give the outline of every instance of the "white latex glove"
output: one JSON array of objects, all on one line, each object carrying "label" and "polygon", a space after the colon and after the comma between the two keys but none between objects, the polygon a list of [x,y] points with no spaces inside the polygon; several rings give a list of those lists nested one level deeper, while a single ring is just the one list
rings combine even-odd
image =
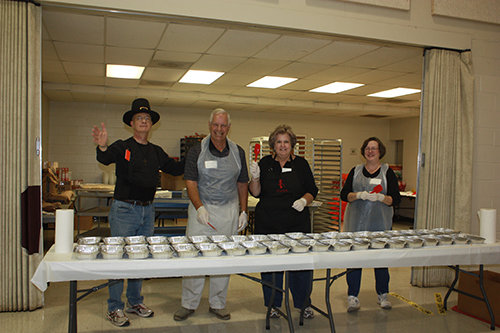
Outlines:
[{"label": "white latex glove", "polygon": [[259,179],[260,175],[260,168],[257,162],[256,161],[252,161],[250,164],[249,168],[252,179]]},{"label": "white latex glove", "polygon": [[307,202],[305,198],[300,198],[293,203],[292,208],[293,208],[301,213],[307,204]]},{"label": "white latex glove", "polygon": [[385,195],[381,193],[376,193],[377,200],[381,202],[383,202],[385,199]]},{"label": "white latex glove", "polygon": [[244,211],[242,211],[239,216],[238,223],[238,227],[237,231],[238,233],[244,230],[248,224],[248,217],[246,212]]},{"label": "white latex glove", "polygon": [[367,199],[368,200],[373,202],[378,201],[378,193],[369,193]]},{"label": "white latex glove", "polygon": [[200,206],[197,210],[197,219],[200,224],[207,225],[208,227],[209,223],[209,214],[205,207],[204,206]]},{"label": "white latex glove", "polygon": [[363,192],[357,192],[356,195],[356,199],[367,200],[370,194],[366,191],[361,191]]}]

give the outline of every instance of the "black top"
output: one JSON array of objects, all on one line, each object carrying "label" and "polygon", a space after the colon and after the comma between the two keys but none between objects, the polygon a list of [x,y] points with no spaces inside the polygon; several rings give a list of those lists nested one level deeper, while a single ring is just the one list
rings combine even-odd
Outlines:
[{"label": "black top", "polygon": [[318,189],[315,183],[313,175],[308,163],[304,158],[297,156],[292,160],[287,161],[282,169],[280,163],[274,159],[270,154],[259,161],[261,192],[257,197],[260,199],[255,212],[255,233],[263,234],[293,232],[310,232],[311,228],[309,211],[307,207],[301,212],[296,211],[292,206],[294,201],[301,198],[306,192],[316,197]]},{"label": "black top", "polygon": [[[398,205],[401,200],[399,189],[398,181],[396,176],[393,170],[389,167],[386,173],[387,185],[387,195],[391,196],[393,201],[391,205]],[[352,187],[355,167],[353,167],[350,172],[345,182],[341,191],[341,200],[348,202],[347,196],[350,192],[354,192]],[[378,176],[381,169],[379,168],[374,174],[370,174],[364,166],[362,171],[364,176],[368,178],[374,178]]]},{"label": "black top", "polygon": [[116,183],[114,193],[114,198],[118,200],[127,200],[152,201],[154,198],[159,177],[159,170],[174,175],[182,175],[184,168],[184,161],[178,162],[168,156],[161,147],[149,142],[146,144],[140,144],[132,137],[124,141],[119,139],[109,146],[107,150],[103,152],[97,146],[97,160],[104,165],[108,165],[112,163],[116,163]]},{"label": "black top", "polygon": [[[186,157],[184,175],[184,179],[188,180],[197,181],[199,180],[198,168],[197,164],[198,158],[201,152],[201,142],[190,148],[188,152]],[[237,182],[244,183],[248,182],[249,180],[244,150],[238,145],[237,145],[239,152],[241,163],[241,168],[240,173],[238,177]],[[211,154],[217,157],[225,157],[229,155],[229,146],[226,140],[226,147],[221,151],[218,150],[210,139],[209,144],[209,150]]]}]

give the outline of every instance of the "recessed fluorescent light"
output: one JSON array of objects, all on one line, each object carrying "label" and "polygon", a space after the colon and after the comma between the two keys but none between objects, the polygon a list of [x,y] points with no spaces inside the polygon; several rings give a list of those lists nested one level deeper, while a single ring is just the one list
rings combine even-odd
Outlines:
[{"label": "recessed fluorescent light", "polygon": [[116,78],[135,79],[139,79],[144,71],[145,67],[141,66],[120,65],[106,64],[106,76],[109,77]]},{"label": "recessed fluorescent light", "polygon": [[287,84],[297,80],[297,78],[280,77],[276,76],[266,76],[262,78],[247,85],[247,87],[269,88],[271,89],[280,87]]},{"label": "recessed fluorescent light", "polygon": [[334,82],[311,90],[309,90],[310,92],[329,93],[338,93],[344,91],[350,90],[365,85],[363,84],[358,83],[338,82]]},{"label": "recessed fluorescent light", "polygon": [[375,93],[367,95],[371,97],[392,98],[397,97],[405,95],[417,93],[421,91],[422,90],[416,89],[405,88],[397,87],[399,88],[389,89],[391,90],[382,91]]},{"label": "recessed fluorescent light", "polygon": [[204,84],[210,84],[216,80],[224,74],[224,72],[207,71],[201,70],[189,70],[180,80],[179,82],[183,83]]}]

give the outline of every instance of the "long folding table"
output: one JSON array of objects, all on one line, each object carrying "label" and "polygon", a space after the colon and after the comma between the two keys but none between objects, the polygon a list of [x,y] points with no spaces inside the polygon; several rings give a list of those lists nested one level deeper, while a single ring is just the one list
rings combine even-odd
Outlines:
[{"label": "long folding table", "polygon": [[[82,260],[77,259],[74,253],[55,253],[54,246],[48,251],[30,281],[42,291],[46,290],[49,282],[57,282],[70,281],[70,299],[68,332],[77,332],[77,281],[137,278],[153,278],[214,275],[285,271],[285,278],[288,271],[326,269],[327,275],[325,285],[325,301],[328,312],[321,312],[329,318],[332,333],[334,332],[333,315],[329,301],[330,288],[336,277],[330,274],[330,269],[349,268],[398,267],[421,266],[454,266],[457,273],[459,265],[480,265],[481,269],[485,264],[500,264],[500,243],[490,244],[456,245],[425,247],[414,249],[374,249],[339,252],[330,251],[323,252],[292,253],[281,255],[264,254],[257,255],[206,257],[158,259],[118,259],[108,260],[104,259]],[[285,299],[288,318],[290,317],[288,301],[288,288],[285,280]],[[289,320],[289,328],[293,333],[293,323]],[[458,291],[453,285],[450,291]],[[488,306],[486,294],[483,294]]]}]

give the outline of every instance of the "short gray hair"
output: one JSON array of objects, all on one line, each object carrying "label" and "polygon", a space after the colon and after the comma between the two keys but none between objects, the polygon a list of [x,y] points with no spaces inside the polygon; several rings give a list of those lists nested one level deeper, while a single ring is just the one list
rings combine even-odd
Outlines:
[{"label": "short gray hair", "polygon": [[231,121],[230,116],[228,112],[222,108],[215,108],[211,113],[209,119],[209,123],[211,124],[213,120],[213,118],[217,115],[222,114],[226,114],[227,116],[228,121],[228,125],[231,125]]}]

